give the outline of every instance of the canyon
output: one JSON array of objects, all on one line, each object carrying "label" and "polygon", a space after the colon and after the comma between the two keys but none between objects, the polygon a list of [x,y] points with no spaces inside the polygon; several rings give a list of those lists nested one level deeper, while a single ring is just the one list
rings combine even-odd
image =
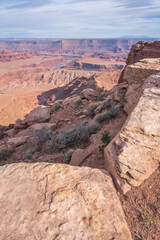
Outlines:
[{"label": "canyon", "polygon": [[[21,73],[17,79],[17,85],[2,75],[2,95],[6,92],[5,86],[12,91],[16,89],[17,93],[21,82],[24,88],[42,87],[43,91],[37,91],[35,95],[38,102],[24,118],[16,120],[15,124],[0,127],[0,185],[1,189],[0,196],[1,208],[0,227],[0,239],[56,239],[77,240],[81,239],[137,240],[143,239],[152,240],[159,240],[160,230],[159,226],[160,206],[159,197],[160,175],[159,171],[160,145],[160,41],[153,42],[139,42],[133,45],[124,64],[125,55],[121,53],[103,53],[98,54],[86,53],[68,60],[65,54],[61,55],[65,63],[61,69],[54,69],[57,74],[75,71],[82,72],[63,85],[62,74],[56,84],[50,75],[50,71],[41,72],[41,82],[37,76],[37,82],[29,79],[24,83]],[[39,71],[38,68],[52,68],[54,63],[53,56],[51,56],[51,66],[47,55],[45,61],[33,61],[29,58],[27,70],[32,72],[36,63],[35,71]],[[119,73],[116,80],[104,80],[110,69],[116,72],[118,67]],[[48,90],[48,79],[45,75],[50,76],[51,83],[56,86]],[[31,56],[37,59],[45,55],[41,51],[40,56]],[[8,58],[3,58],[4,63],[9,64]],[[17,67],[19,63],[13,60],[13,66]],[[3,74],[8,74],[6,68],[2,68]],[[28,57],[22,66],[27,65]],[[10,72],[15,71],[10,65]],[[96,64],[98,69],[92,71]],[[33,74],[38,76],[39,72]]]},{"label": "canyon", "polygon": [[[111,40],[108,39],[104,40],[0,40],[0,117],[0,125],[6,125],[15,123],[16,119],[23,118],[43,101],[39,101],[40,96],[46,96],[55,100],[60,98],[60,96],[49,96],[53,89],[63,87],[72,81],[84,77],[93,77],[99,87],[109,89],[113,87],[113,85],[117,83],[120,74],[125,64],[125,60],[132,42],[125,40]],[[82,88],[86,87],[86,82]],[[43,102],[49,102],[47,99]]]}]

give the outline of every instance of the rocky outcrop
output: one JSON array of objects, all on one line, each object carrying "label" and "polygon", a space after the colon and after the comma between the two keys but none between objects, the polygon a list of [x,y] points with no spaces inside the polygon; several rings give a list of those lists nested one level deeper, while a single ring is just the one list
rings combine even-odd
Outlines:
[{"label": "rocky outcrop", "polygon": [[154,170],[159,167],[160,151],[159,147],[160,145],[160,76],[160,59],[147,59],[149,60],[144,60],[132,65],[128,66],[127,67],[124,74],[125,78],[129,86],[126,95],[126,104],[124,108],[130,115],[119,133],[105,149],[105,159],[107,168],[111,173],[119,190],[123,190],[125,192],[129,190],[131,186],[138,186],[153,173]]},{"label": "rocky outcrop", "polygon": [[126,62],[127,65],[135,63],[142,59],[151,58],[159,58],[160,56],[160,41],[150,42],[141,41],[133,45],[131,49],[127,59]]},{"label": "rocky outcrop", "polygon": [[[139,41],[139,42],[133,45],[129,53],[128,57],[126,61],[126,64],[129,65],[133,64],[139,61],[139,60],[151,58],[160,58],[160,41],[150,42]],[[125,67],[121,74],[119,79],[119,83],[121,83],[125,81],[124,77]]]},{"label": "rocky outcrop", "polygon": [[92,70],[97,71],[105,71],[107,69],[105,65],[95,64],[83,62],[77,61],[79,60],[75,60],[66,65],[67,70],[68,69],[75,70],[73,69],[81,70],[94,71]]},{"label": "rocky outcrop", "polygon": [[27,115],[24,120],[17,120],[14,126],[15,129],[26,128],[29,126],[30,126],[36,123],[42,123],[48,121],[50,119],[51,109],[50,107],[44,106],[40,106],[36,108]]},{"label": "rocky outcrop", "polygon": [[88,89],[84,89],[81,93],[82,98],[86,98],[88,100],[95,100],[96,99],[98,95],[97,91],[94,90],[90,88],[86,88]]},{"label": "rocky outcrop", "polygon": [[69,97],[69,99],[72,95],[76,94],[77,95],[81,93],[84,89],[84,91],[89,88],[92,90],[90,91],[96,92],[92,89],[99,90],[101,90],[100,89],[96,81],[96,77],[97,76],[93,75],[90,77],[78,77],[76,78],[68,84],[67,84],[64,86],[56,88],[55,89],[44,92],[40,95],[37,97],[40,105],[54,105],[52,104],[56,101],[55,100],[65,99]]},{"label": "rocky outcrop", "polygon": [[131,240],[131,236],[127,225],[124,216],[119,199],[114,188],[111,178],[107,173],[103,173],[99,170],[87,168],[81,168],[58,164],[39,163],[35,164],[13,164],[0,167],[0,203],[1,201],[0,209],[1,213],[0,220],[1,224],[0,231],[0,240],[12,239],[25,240],[23,239],[32,240],[36,239],[47,240],[53,239],[62,240],[77,240],[81,239],[92,240],[112,239],[119,240]]},{"label": "rocky outcrop", "polygon": [[143,85],[146,79],[151,75],[160,72],[160,59],[144,59],[132,65],[128,65],[125,70],[124,75],[124,79],[126,83],[127,81],[128,87],[126,95],[126,104],[124,110],[129,114],[131,113],[135,106],[138,102],[143,90]]}]

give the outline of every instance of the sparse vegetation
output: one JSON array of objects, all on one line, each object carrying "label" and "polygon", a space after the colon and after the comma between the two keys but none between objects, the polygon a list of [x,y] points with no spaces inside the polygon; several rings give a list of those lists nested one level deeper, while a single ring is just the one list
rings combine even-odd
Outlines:
[{"label": "sparse vegetation", "polygon": [[105,112],[101,114],[98,115],[96,119],[96,121],[100,123],[103,122],[108,122],[111,118],[112,120],[113,116],[112,112],[108,111],[106,112]]},{"label": "sparse vegetation", "polygon": [[75,127],[68,131],[57,131],[55,132],[49,131],[48,132],[46,128],[42,128],[41,130],[32,132],[29,134],[32,136],[31,140],[26,143],[24,147],[23,151],[25,154],[25,159],[31,159],[34,153],[44,151],[42,152],[49,151],[53,153],[60,150],[61,149],[67,148],[78,144],[84,143],[88,141],[90,136],[93,134],[97,133],[99,129],[99,127],[96,123],[88,124],[88,121],[82,121],[82,122],[75,125]]},{"label": "sparse vegetation", "polygon": [[101,140],[103,144],[104,145],[99,146],[99,150],[102,154],[104,150],[104,149],[110,142],[112,138],[111,137],[109,132],[108,131],[104,131],[102,134]]},{"label": "sparse vegetation", "polygon": [[141,214],[142,218],[147,224],[151,225],[151,219],[147,213],[143,210],[142,210]]},{"label": "sparse vegetation", "polygon": [[33,155],[36,151],[35,149],[30,149],[32,150],[28,150],[25,155],[25,159],[31,159]]},{"label": "sparse vegetation", "polygon": [[0,150],[0,160],[6,159],[5,158],[10,156],[15,150],[13,148],[11,149],[6,149],[8,148]]},{"label": "sparse vegetation", "polygon": [[68,150],[68,151],[65,157],[64,162],[64,163],[69,164],[70,160],[71,162],[72,155],[74,151],[75,150],[72,149]]},{"label": "sparse vegetation", "polygon": [[125,104],[123,102],[120,107],[122,109],[123,109]]},{"label": "sparse vegetation", "polygon": [[104,91],[100,92],[97,98],[97,101],[101,101],[104,100],[107,95],[107,91]]},{"label": "sparse vegetation", "polygon": [[93,123],[87,126],[87,130],[89,134],[89,135],[96,134],[98,132],[99,128],[99,126],[95,123]]},{"label": "sparse vegetation", "polygon": [[88,141],[90,136],[98,131],[98,126],[91,124],[86,126],[86,122],[85,121],[81,123],[80,123],[75,126],[73,130],[67,132],[63,131],[60,132],[56,137],[56,143],[58,148],[64,148],[72,146],[76,144],[81,144],[79,143],[87,142]]},{"label": "sparse vegetation", "polygon": [[82,104],[82,99],[80,97],[76,102],[76,103],[78,106]]},{"label": "sparse vegetation", "polygon": [[95,115],[94,112],[98,105],[97,104],[93,104],[89,106],[87,110],[87,114],[89,117],[93,117]]},{"label": "sparse vegetation", "polygon": [[138,234],[135,234],[135,235],[138,239],[139,240],[146,240],[148,239],[143,236],[144,235],[139,234],[141,235]]},{"label": "sparse vegetation", "polygon": [[103,122],[109,122],[110,120],[118,115],[120,111],[120,107],[118,106],[119,107],[114,107],[110,110],[112,111],[107,111],[103,113],[98,115],[96,119],[96,121],[100,123]]},{"label": "sparse vegetation", "polygon": [[110,108],[113,104],[113,100],[110,99],[110,100],[104,102],[103,107],[106,108]]},{"label": "sparse vegetation", "polygon": [[62,107],[58,104],[56,104],[54,107],[55,111],[57,111]]}]

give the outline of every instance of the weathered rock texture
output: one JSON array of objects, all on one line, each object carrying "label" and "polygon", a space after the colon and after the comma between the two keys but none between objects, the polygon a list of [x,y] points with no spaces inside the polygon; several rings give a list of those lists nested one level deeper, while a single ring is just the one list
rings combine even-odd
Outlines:
[{"label": "weathered rock texture", "polygon": [[131,64],[135,63],[142,59],[147,58],[159,58],[160,56],[160,41],[150,42],[141,41],[133,45],[131,49],[127,59],[126,62],[128,65]]},{"label": "weathered rock texture", "polygon": [[[129,85],[129,87],[126,96],[127,103],[125,107],[126,111],[132,112],[120,132],[105,149],[105,157],[106,163],[118,187],[125,192],[130,189],[130,185],[138,186],[153,173],[156,168],[158,168],[160,156],[160,110],[160,59],[150,59],[141,61],[138,63],[127,67],[124,75]],[[148,75],[159,71],[159,73],[147,77]]]},{"label": "weathered rock texture", "polygon": [[32,240],[40,239],[49,240],[53,239],[62,240],[99,240],[105,239],[124,240],[130,240],[131,236],[126,223],[122,209],[111,179],[108,175],[103,173],[99,170],[87,168],[81,168],[57,164],[19,164],[7,165],[0,168],[0,209],[1,213],[0,218],[0,240],[10,240],[25,240],[23,239]]},{"label": "weathered rock texture", "polygon": [[[143,59],[154,58],[160,58],[160,41],[150,42],[139,41],[139,42],[133,45],[129,53],[128,57],[126,61],[126,64],[129,65],[133,64]],[[124,73],[126,69],[126,67],[125,67],[122,72],[119,79],[119,83],[123,82],[125,81],[124,77]]]},{"label": "weathered rock texture", "polygon": [[128,87],[126,95],[126,101],[125,110],[128,114],[131,113],[135,106],[138,102],[141,95],[143,91],[143,85],[146,79],[151,75],[160,72],[160,58],[156,59],[144,59],[132,65],[128,65],[125,70],[124,74],[124,78],[125,82],[127,82],[129,87]]}]

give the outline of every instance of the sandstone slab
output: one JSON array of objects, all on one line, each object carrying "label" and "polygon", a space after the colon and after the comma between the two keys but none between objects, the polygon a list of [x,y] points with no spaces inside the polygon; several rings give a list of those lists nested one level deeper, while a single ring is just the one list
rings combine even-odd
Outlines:
[{"label": "sandstone slab", "polygon": [[7,240],[5,239],[14,240],[16,239],[21,240],[35,240],[39,239],[44,240],[49,240],[53,239],[62,240],[102,240],[106,239],[123,240],[131,240],[131,236],[127,225],[124,216],[119,199],[114,188],[111,178],[107,175],[96,169],[74,167],[62,164],[49,164],[45,163],[27,164],[22,163],[20,164],[13,164],[0,167],[0,209],[1,213],[0,218],[0,240]]},{"label": "sandstone slab", "polygon": [[159,72],[160,72],[160,66],[159,59],[144,59],[132,65],[128,65],[125,69],[124,74],[124,79],[128,84],[129,86],[127,90],[126,97],[126,103],[124,109],[128,114],[130,114],[138,102],[141,95],[143,91],[143,86],[145,82],[146,79],[150,76]]},{"label": "sandstone slab", "polygon": [[138,103],[127,120],[120,132],[105,149],[105,159],[107,167],[110,171],[116,182],[118,186],[126,192],[130,188],[129,185],[134,186],[138,186],[153,173],[155,169],[157,169],[159,165],[160,153],[160,73],[147,78],[143,87],[143,91]]},{"label": "sandstone slab", "polygon": [[19,146],[23,144],[27,141],[29,137],[27,136],[22,136],[24,137],[19,137],[9,138],[6,142],[7,146],[9,147],[13,147],[14,148]]},{"label": "sandstone slab", "polygon": [[90,155],[92,151],[91,151],[84,149],[77,149],[73,152],[72,157],[70,163],[71,164],[69,165],[78,166],[83,163],[84,160]]},{"label": "sandstone slab", "polygon": [[22,120],[18,119],[15,124],[14,128],[16,129],[20,129],[27,128],[27,127],[32,125],[36,123],[41,123],[46,122],[50,119],[51,109],[50,107],[46,106],[40,106],[38,107],[33,110],[26,116],[24,120]]}]

